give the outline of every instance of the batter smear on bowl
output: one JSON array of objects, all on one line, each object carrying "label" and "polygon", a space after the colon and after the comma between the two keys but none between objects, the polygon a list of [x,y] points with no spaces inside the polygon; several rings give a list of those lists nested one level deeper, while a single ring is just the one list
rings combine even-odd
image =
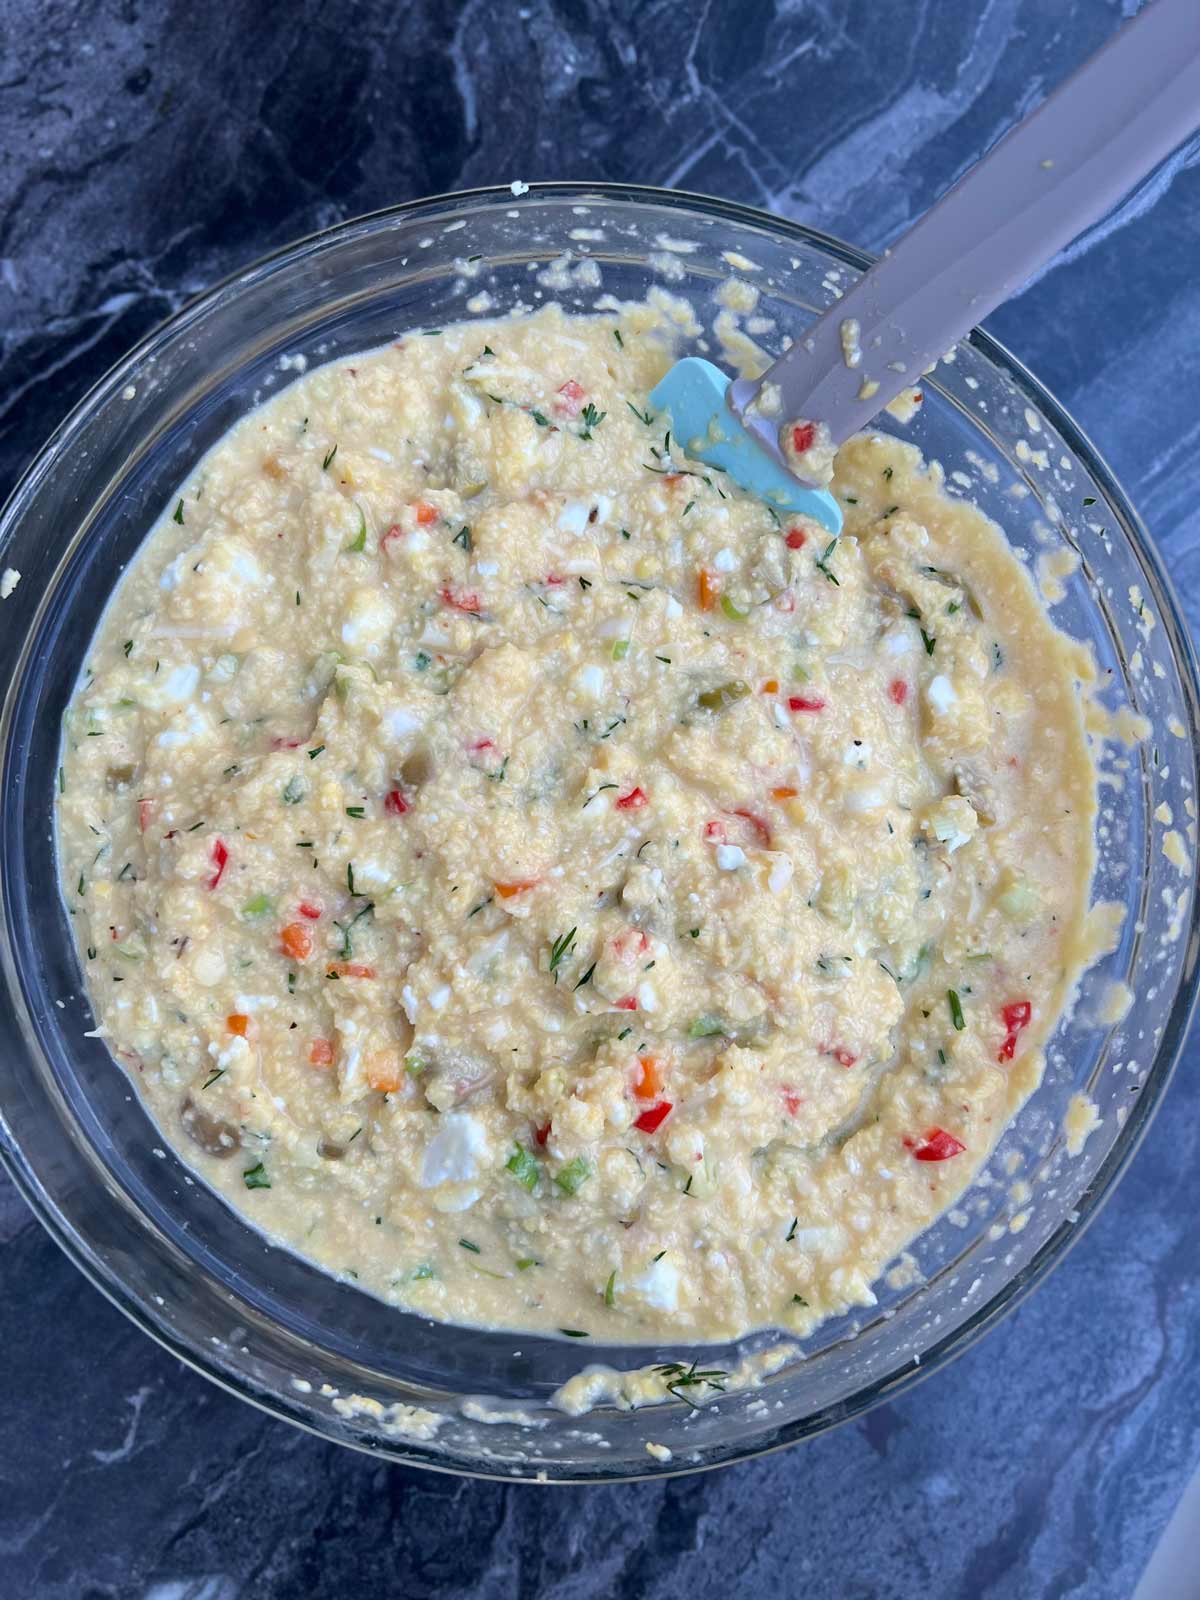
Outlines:
[{"label": "batter smear on bowl", "polygon": [[649,305],[605,317],[538,314],[432,330],[310,372],[243,420],[203,459],[118,587],[67,717],[58,803],[63,880],[98,1020],[170,1142],[227,1200],[277,1240],[392,1302],[444,1320],[629,1340],[721,1338],[770,1324],[805,1333],[828,1315],[873,1302],[872,1283],[907,1242],[959,1196],[1041,1074],[1042,1051],[1085,960],[1097,784],[1079,706],[1088,652],[1055,630],[999,529],[943,489],[912,446],[881,436],[856,437],[837,454],[832,487],[847,518],[841,538],[753,499],[688,456],[644,398],[673,358],[669,320]]}]

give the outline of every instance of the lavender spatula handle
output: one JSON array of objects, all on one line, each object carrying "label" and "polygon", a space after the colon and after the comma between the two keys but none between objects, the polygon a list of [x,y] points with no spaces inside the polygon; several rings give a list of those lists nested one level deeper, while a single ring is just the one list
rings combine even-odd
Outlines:
[{"label": "lavender spatula handle", "polygon": [[[860,428],[1067,243],[1100,217],[1200,125],[1200,3],[1196,0],[1154,0],[982,160],[758,381],[740,380],[729,386],[729,404],[740,420],[775,450],[778,422],[796,417],[824,421],[839,444]],[[743,411],[768,380],[782,391],[782,411],[771,422]]]}]

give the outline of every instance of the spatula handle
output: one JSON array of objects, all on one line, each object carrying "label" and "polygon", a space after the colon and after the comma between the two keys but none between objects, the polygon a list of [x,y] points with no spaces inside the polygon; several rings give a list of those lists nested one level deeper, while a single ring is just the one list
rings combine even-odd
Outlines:
[{"label": "spatula handle", "polygon": [[[762,383],[770,380],[782,389],[783,415],[825,421],[837,444],[856,432],[1027,279],[1056,252],[1104,214],[1200,125],[1200,0],[1152,0],[1148,6],[971,170],[757,383],[743,379],[730,387],[730,404],[739,417]],[[742,419],[764,435],[771,428],[752,417]]]}]

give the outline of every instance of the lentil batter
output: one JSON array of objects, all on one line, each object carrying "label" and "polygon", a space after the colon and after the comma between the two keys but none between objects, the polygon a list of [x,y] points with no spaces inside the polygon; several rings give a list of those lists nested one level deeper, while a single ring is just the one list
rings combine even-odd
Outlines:
[{"label": "lentil batter", "polygon": [[1055,630],[998,528],[942,490],[911,445],[864,435],[838,452],[833,487],[847,514],[841,538],[764,505],[691,460],[645,399],[673,356],[670,320],[650,306],[584,319],[550,306],[530,316],[452,326],[313,370],[247,417],[202,460],[119,586],[66,719],[59,814],[63,882],[99,1023],[171,1143],[244,1215],[279,1241],[394,1303],[441,1319],[629,1340],[726,1337],[763,1324],[809,1332],[824,1316],[873,1302],[872,1283],[898,1251],[960,1194],[1041,1072],[1041,1051],[1083,963],[1096,788],[1078,700],[1087,653]]}]

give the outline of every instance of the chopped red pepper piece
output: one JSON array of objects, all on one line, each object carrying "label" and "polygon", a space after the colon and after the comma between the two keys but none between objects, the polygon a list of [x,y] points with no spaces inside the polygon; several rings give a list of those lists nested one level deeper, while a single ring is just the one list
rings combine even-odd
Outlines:
[{"label": "chopped red pepper piece", "polygon": [[229,852],[221,839],[215,840],[210,853],[210,858],[216,870],[208,883],[208,888],[213,891],[218,887],[229,859]]},{"label": "chopped red pepper piece", "polygon": [[138,802],[138,812],[139,828],[141,832],[145,832],[152,818],[156,802],[152,799],[142,797]]},{"label": "chopped red pepper piece", "polygon": [[654,1133],[670,1113],[673,1107],[671,1102],[662,1101],[641,1114],[634,1122],[635,1127],[648,1134]]},{"label": "chopped red pepper piece", "polygon": [[795,527],[788,530],[785,540],[788,549],[799,550],[805,545],[807,538],[806,532],[802,528]]},{"label": "chopped red pepper piece", "polygon": [[536,1143],[543,1148],[546,1144],[551,1131],[552,1123],[548,1122],[535,1130],[534,1136]]},{"label": "chopped red pepper piece", "polygon": [[1032,1020],[1032,1007],[1028,999],[1007,1004],[1002,1010],[1001,1017],[1007,1032],[997,1056],[999,1062],[1011,1061],[1014,1057],[1019,1034]]},{"label": "chopped red pepper piece", "polygon": [[802,1103],[802,1097],[793,1090],[786,1086],[781,1089],[782,1098],[788,1114],[794,1117],[797,1113]]},{"label": "chopped red pepper piece", "polygon": [[405,537],[405,532],[400,524],[393,524],[387,528],[380,540],[380,549],[386,551],[393,545],[397,543]]},{"label": "chopped red pepper piece", "polygon": [[772,842],[772,834],[769,826],[763,818],[746,809],[735,808],[730,811],[730,815],[743,819],[749,824],[763,848],[769,849]]},{"label": "chopped red pepper piece", "polygon": [[889,686],[889,696],[897,706],[904,706],[908,695],[908,684],[902,679],[894,679]]},{"label": "chopped red pepper piece", "polygon": [[953,1135],[942,1128],[935,1128],[928,1131],[921,1140],[910,1137],[905,1137],[904,1144],[916,1160],[926,1162],[938,1162],[952,1158],[965,1151],[966,1146]]},{"label": "chopped red pepper piece", "polygon": [[636,1011],[638,1008],[638,1003],[635,996],[629,995],[615,1001],[614,1005],[616,1009],[631,1011]]},{"label": "chopped red pepper piece", "polygon": [[395,789],[387,793],[384,800],[384,810],[389,814],[399,816],[406,814],[410,809],[409,803],[405,798],[401,790]]},{"label": "chopped red pepper piece", "polygon": [[823,1048],[823,1053],[835,1060],[842,1067],[848,1069],[854,1066],[858,1060],[858,1055],[845,1047],[829,1045]]},{"label": "chopped red pepper piece", "polygon": [[622,809],[639,809],[648,804],[648,797],[643,789],[639,786],[634,788],[626,794],[619,797],[615,803],[616,807]]},{"label": "chopped red pepper piece", "polygon": [[301,902],[298,907],[298,911],[300,915],[310,920],[319,920],[322,914],[322,908],[310,902]]},{"label": "chopped red pepper piece", "polygon": [[816,434],[816,425],[810,421],[792,428],[792,442],[794,450],[798,453],[803,453],[810,449],[814,442]]},{"label": "chopped red pepper piece", "polygon": [[562,415],[568,417],[575,417],[579,415],[585,394],[581,385],[575,379],[569,379],[558,389],[554,405],[555,409]]},{"label": "chopped red pepper piece", "polygon": [[793,696],[788,699],[789,710],[793,712],[819,712],[825,709],[826,702],[819,697],[801,696]]},{"label": "chopped red pepper piece", "polygon": [[649,947],[649,938],[641,929],[630,927],[614,938],[613,943],[614,952],[623,963],[628,964],[644,953]]},{"label": "chopped red pepper piece", "polygon": [[273,751],[298,748],[307,741],[301,738],[294,738],[290,739],[282,736],[276,736],[272,741],[271,747]]},{"label": "chopped red pepper piece", "polygon": [[727,830],[722,822],[715,820],[711,820],[704,825],[703,836],[706,842],[718,844],[727,842]]},{"label": "chopped red pepper piece", "polygon": [[482,608],[482,603],[478,595],[473,592],[456,593],[447,582],[441,589],[441,599],[446,605],[469,614],[478,614]]}]

